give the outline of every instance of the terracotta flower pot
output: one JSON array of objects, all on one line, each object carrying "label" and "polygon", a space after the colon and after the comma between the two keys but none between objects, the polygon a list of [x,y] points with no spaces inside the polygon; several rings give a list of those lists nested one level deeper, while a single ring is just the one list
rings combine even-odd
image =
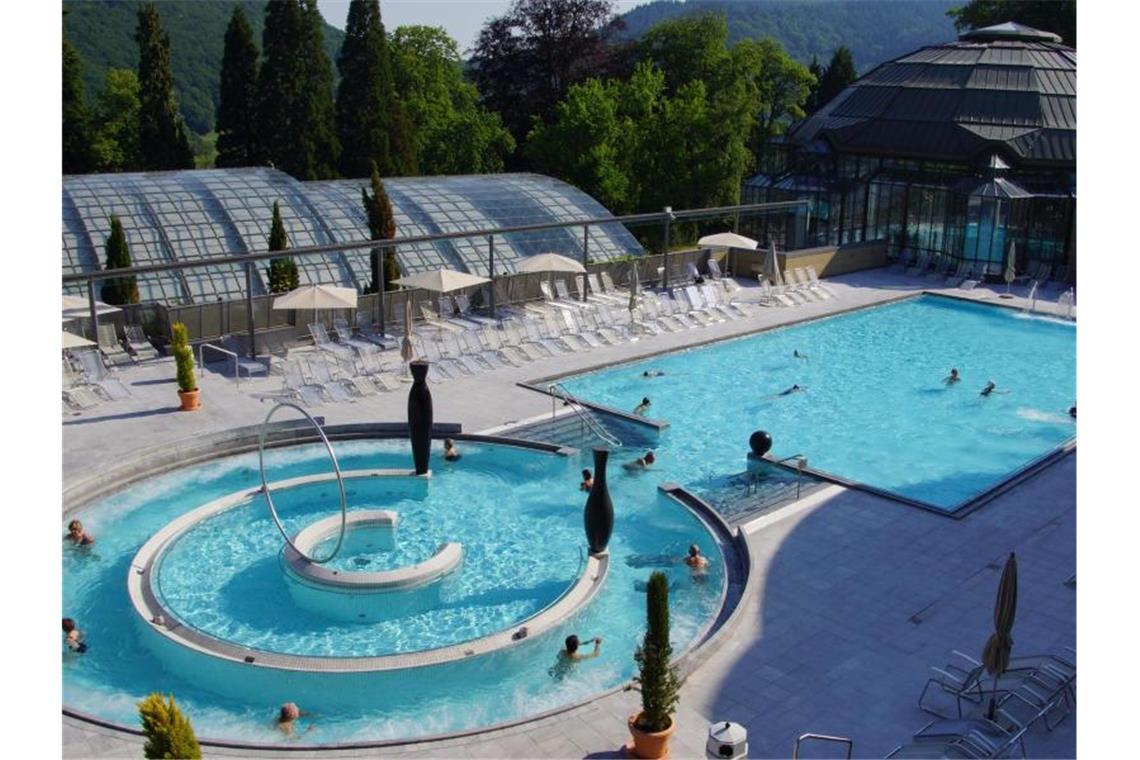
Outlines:
[{"label": "terracotta flower pot", "polygon": [[669,758],[669,742],[676,728],[676,721],[672,719],[668,728],[659,732],[647,732],[637,728],[637,723],[641,716],[641,713],[628,716],[627,724],[632,738],[632,745],[626,745],[627,755],[631,753],[634,757],[648,759]]},{"label": "terracotta flower pot", "polygon": [[181,410],[186,411],[192,411],[200,409],[201,405],[200,400],[200,390],[196,389],[191,391],[183,391],[179,390],[178,393],[181,403]]}]

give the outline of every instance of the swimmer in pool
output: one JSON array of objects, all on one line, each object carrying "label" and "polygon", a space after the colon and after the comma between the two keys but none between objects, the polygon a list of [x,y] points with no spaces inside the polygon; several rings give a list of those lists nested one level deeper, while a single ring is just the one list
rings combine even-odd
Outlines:
[{"label": "swimmer in pool", "polygon": [[949,375],[943,380],[944,384],[948,386],[956,383],[960,381],[961,379],[959,372],[956,368],[952,368]]},{"label": "swimmer in pool", "polygon": [[996,389],[996,383],[990,379],[980,393],[980,397],[989,397]]},{"label": "swimmer in pool", "polygon": [[1077,415],[1077,408],[1074,404],[1068,411],[1071,418],[1076,419]]},{"label": "swimmer in pool", "polygon": [[66,538],[71,541],[74,545],[81,546],[87,546],[94,543],[95,539],[84,531],[82,523],[78,520],[72,520],[68,525],[68,533]]},{"label": "swimmer in pool", "polygon": [[648,397],[643,397],[642,402],[633,409],[633,414],[644,417],[652,403]]},{"label": "swimmer in pool", "polygon": [[595,645],[590,653],[584,654],[579,651],[581,644],[578,635],[570,635],[565,640],[565,648],[559,652],[555,665],[548,670],[548,674],[556,680],[562,680],[570,671],[574,664],[581,661],[598,657],[600,653],[601,637],[595,637],[589,640]]},{"label": "swimmer in pool", "polygon": [[657,377],[665,375],[665,372],[660,370],[647,370],[643,372],[643,377],[648,378]]},{"label": "swimmer in pool", "polygon": [[85,653],[87,649],[82,631],[78,629],[74,620],[70,618],[62,618],[62,629],[65,635],[65,641],[67,646],[70,651],[80,654]]},{"label": "swimmer in pool", "polygon": [[808,360],[809,357],[805,354],[801,353],[797,349],[793,351],[793,357],[799,359]]},{"label": "swimmer in pool", "polygon": [[[312,717],[311,713],[304,712],[300,710],[296,703],[288,702],[281,705],[278,716],[275,722],[277,728],[284,734],[291,737],[294,735],[295,724],[300,717]],[[311,724],[306,728],[306,732],[310,731],[315,727]]]},{"label": "swimmer in pool", "polygon": [[580,485],[580,490],[588,493],[591,489],[593,484],[593,479],[591,471],[588,469],[582,469],[582,481]]},{"label": "swimmer in pool", "polygon": [[804,392],[808,391],[806,387],[802,387],[797,384],[795,384],[787,389],[777,394],[776,393],[776,397],[782,397],[791,395],[795,393]]},{"label": "swimmer in pool", "polygon": [[461,455],[459,452],[452,439],[449,438],[444,440],[444,459],[448,461],[456,461],[460,459]]},{"label": "swimmer in pool", "polygon": [[695,573],[702,573],[708,570],[709,564],[709,560],[700,553],[699,545],[694,544],[689,547],[688,554],[684,560],[685,564],[689,566]]},{"label": "swimmer in pool", "polygon": [[633,461],[623,464],[623,468],[629,471],[647,470],[656,460],[654,452],[650,450],[643,456]]}]

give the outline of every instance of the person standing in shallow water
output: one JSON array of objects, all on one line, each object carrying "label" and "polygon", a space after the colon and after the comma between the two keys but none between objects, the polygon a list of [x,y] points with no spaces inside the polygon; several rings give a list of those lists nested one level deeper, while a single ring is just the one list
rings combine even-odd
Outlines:
[{"label": "person standing in shallow water", "polygon": [[588,469],[582,469],[582,481],[580,484],[580,490],[584,492],[588,492],[592,489],[593,481],[592,472]]},{"label": "person standing in shallow water", "polygon": [[943,381],[945,385],[949,386],[959,382],[961,379],[959,372],[956,368],[952,368],[949,375]]}]

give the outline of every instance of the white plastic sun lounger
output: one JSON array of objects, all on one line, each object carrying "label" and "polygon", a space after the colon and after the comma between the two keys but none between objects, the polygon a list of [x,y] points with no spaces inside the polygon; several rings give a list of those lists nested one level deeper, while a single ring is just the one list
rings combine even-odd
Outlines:
[{"label": "white plastic sun lounger", "polygon": [[712,304],[733,318],[743,318],[752,316],[753,312],[742,304],[730,301],[725,296],[724,291],[709,283],[700,286],[701,291],[704,296],[706,303]]},{"label": "white plastic sun lounger", "polygon": [[309,406],[319,405],[325,401],[323,390],[318,386],[310,384],[304,377],[299,360],[294,359],[285,361],[282,365],[284,380],[284,388],[304,405]]},{"label": "white plastic sun lounger", "polygon": [[791,279],[795,282],[795,291],[814,301],[822,301],[827,299],[827,296],[812,288],[810,281],[806,274],[801,267],[790,270]]},{"label": "white plastic sun lounger", "polygon": [[603,345],[602,341],[595,335],[584,330],[577,321],[576,316],[566,312],[562,312],[561,317],[562,324],[564,328],[564,335],[570,335],[578,338],[587,344],[590,348],[597,348]]},{"label": "white plastic sun lounger", "polygon": [[136,360],[142,361],[154,359],[158,357],[158,352],[146,337],[142,327],[138,325],[129,324],[125,326],[125,334],[127,346],[129,353],[133,354]]},{"label": "white plastic sun lounger", "polygon": [[438,346],[438,354],[442,359],[456,364],[461,371],[469,375],[476,375],[489,367],[467,355],[463,347],[455,336],[449,333],[442,333],[436,336],[436,342]]},{"label": "white plastic sun lounger", "polygon": [[343,317],[335,317],[333,320],[333,326],[338,344],[346,346],[352,349],[358,354],[375,352],[377,348],[377,344],[373,342],[354,337],[352,331],[347,322]]},{"label": "white plastic sun lounger", "polygon": [[597,274],[591,273],[587,275],[587,283],[589,292],[594,299],[603,303],[614,305],[621,305],[623,301],[628,301],[628,296],[623,297],[614,293],[607,292],[601,285]]},{"label": "white plastic sun lounger", "polygon": [[821,281],[813,265],[809,265],[805,269],[812,287],[823,293],[826,297],[831,298],[837,295]]},{"label": "white plastic sun lounger", "polygon": [[333,378],[332,373],[323,356],[317,355],[309,357],[301,366],[302,373],[308,370],[308,384],[320,387],[336,403],[347,401],[353,401],[355,395],[349,385]]},{"label": "white plastic sun lounger", "polygon": [[598,275],[607,294],[615,296],[622,299],[628,299],[630,290],[617,287],[614,282],[611,275],[608,271],[603,271]]},{"label": "white plastic sun lounger", "polygon": [[80,364],[87,383],[109,400],[122,400],[132,397],[129,389],[117,378],[112,376],[103,363],[102,358],[97,350],[92,348],[73,351],[72,354]]},{"label": "white plastic sun lounger", "polygon": [[691,290],[692,286],[674,289],[671,296],[675,303],[679,304],[682,309],[688,309],[686,313],[704,325],[725,321],[723,316],[710,311],[705,308],[702,300]]},{"label": "white plastic sun lounger", "polygon": [[357,374],[355,363],[342,357],[334,357],[340,380],[344,384],[352,391],[361,397],[377,395],[378,389],[374,382],[368,377]]},{"label": "white plastic sun lounger", "polygon": [[[490,317],[486,317],[475,313],[466,294],[459,293],[450,297],[454,304],[455,310],[463,319],[476,322],[482,325],[489,326],[496,326],[499,320]],[[448,296],[441,296],[441,300],[446,297]]]}]

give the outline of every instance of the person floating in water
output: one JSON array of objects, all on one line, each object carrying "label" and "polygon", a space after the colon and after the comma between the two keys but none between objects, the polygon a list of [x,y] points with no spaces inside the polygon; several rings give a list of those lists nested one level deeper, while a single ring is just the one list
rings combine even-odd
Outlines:
[{"label": "person floating in water", "polygon": [[95,539],[84,531],[82,523],[78,520],[72,520],[68,525],[68,533],[66,538],[74,544],[78,546],[88,546],[94,543]]},{"label": "person floating in water", "polygon": [[652,403],[648,397],[643,397],[642,402],[633,409],[633,414],[644,417]]},{"label": "person floating in water", "polygon": [[1074,404],[1068,411],[1071,418],[1076,419],[1077,415],[1077,408]]},{"label": "person floating in water", "polygon": [[558,658],[554,666],[547,671],[555,680],[562,680],[570,671],[575,662],[598,657],[600,653],[601,637],[594,637],[587,641],[593,641],[593,651],[586,653],[580,652],[581,641],[577,635],[570,635],[565,640],[565,647],[558,654]]},{"label": "person floating in water", "polygon": [[707,573],[709,565],[709,560],[701,554],[698,544],[693,544],[689,546],[688,554],[684,560],[685,564],[689,566],[693,571],[694,575]]},{"label": "person floating in water", "polygon": [[69,650],[76,653],[81,654],[87,651],[84,634],[77,627],[76,623],[73,619],[64,617],[62,620],[62,630],[65,635],[65,642]]},{"label": "person floating in water", "polygon": [[643,456],[631,462],[627,462],[622,466],[628,471],[636,471],[648,469],[656,460],[654,452],[650,450]]},{"label": "person floating in water", "polygon": [[959,382],[961,379],[959,372],[956,368],[952,368],[949,375],[943,381],[945,385],[952,385]]},{"label": "person floating in water", "polygon": [[582,481],[580,485],[580,490],[588,493],[591,489],[593,484],[593,479],[591,471],[588,469],[582,469]]},{"label": "person floating in water", "polygon": [[661,370],[647,370],[643,372],[642,376],[646,378],[664,376],[665,372]]},{"label": "person floating in water", "polygon": [[807,360],[809,359],[808,355],[800,352],[797,349],[793,351],[793,357],[800,359]]},{"label": "person floating in water", "polygon": [[802,387],[795,383],[794,385],[774,395],[777,397],[783,397],[798,393],[807,391],[807,387]]},{"label": "person floating in water", "polygon": [[980,397],[989,397],[996,389],[996,383],[990,379],[980,393]]},{"label": "person floating in water", "polygon": [[444,440],[444,459],[448,461],[456,461],[460,459],[461,455],[459,452],[452,439],[448,438]]},{"label": "person floating in water", "polygon": [[[312,717],[311,713],[304,712],[300,710],[296,703],[291,702],[287,702],[281,705],[278,716],[275,722],[277,728],[287,736],[293,736],[296,722],[300,717]],[[314,727],[311,723],[306,729],[307,732],[312,730]]]}]

